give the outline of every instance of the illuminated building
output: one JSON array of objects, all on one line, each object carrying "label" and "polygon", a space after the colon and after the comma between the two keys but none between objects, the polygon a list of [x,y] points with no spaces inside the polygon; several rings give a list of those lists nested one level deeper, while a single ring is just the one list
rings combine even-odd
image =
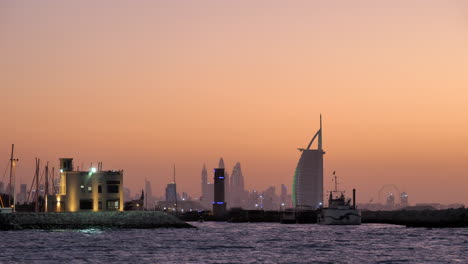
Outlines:
[{"label": "illuminated building", "polygon": [[[325,153],[322,148],[322,121],[320,115],[320,128],[310,142],[307,148],[300,148],[301,154],[295,173],[293,183],[293,200],[295,208],[306,209],[315,209],[323,205],[323,156]],[[318,145],[317,149],[310,149],[311,146],[315,139],[318,138]]]},{"label": "illuminated building", "polygon": [[69,158],[60,158],[60,182],[59,195],[47,195],[47,204],[48,211],[63,212],[92,211],[123,211],[124,206],[123,199],[124,194],[123,189],[123,171],[102,171],[102,165],[100,162],[97,168],[92,168],[88,171],[73,171],[73,159]]},{"label": "illuminated building", "polygon": [[151,182],[146,179],[145,180],[144,204],[143,205],[144,209],[150,209],[150,210],[154,209],[155,205],[152,192]]},{"label": "illuminated building", "polygon": [[167,184],[165,191],[165,200],[168,201],[174,202],[177,200],[181,200],[180,196],[177,192],[176,194],[176,183],[172,182],[172,183]]},{"label": "illuminated building", "polygon": [[220,168],[224,169],[224,197],[226,204],[229,204],[231,202],[230,198],[231,194],[230,196],[231,191],[229,178],[229,174],[225,168],[224,159],[221,157],[219,161],[218,168]]},{"label": "illuminated building", "polygon": [[394,193],[390,193],[387,195],[386,206],[389,208],[393,208],[395,205],[395,198],[393,194]]},{"label": "illuminated building", "polygon": [[226,212],[225,191],[225,182],[224,184],[225,177],[225,173],[224,168],[216,168],[214,174],[214,201],[212,202],[213,206],[213,214],[216,216],[223,216]]},{"label": "illuminated building", "polygon": [[409,206],[408,198],[408,194],[406,192],[402,192],[400,195],[401,203],[401,207],[404,207]]}]

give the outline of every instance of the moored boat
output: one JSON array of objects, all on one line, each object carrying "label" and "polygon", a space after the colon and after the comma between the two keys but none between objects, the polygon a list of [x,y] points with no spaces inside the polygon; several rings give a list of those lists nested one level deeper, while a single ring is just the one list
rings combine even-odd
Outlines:
[{"label": "moored boat", "polygon": [[[355,195],[355,189],[353,189],[353,201],[351,205],[351,199],[346,200],[344,193],[337,190],[337,184],[335,172],[334,171],[335,179],[335,191],[330,192],[329,198],[328,207],[319,209],[317,217],[317,223],[324,225],[361,225],[361,215],[360,211],[356,208]],[[333,195],[334,193],[339,195]]]}]

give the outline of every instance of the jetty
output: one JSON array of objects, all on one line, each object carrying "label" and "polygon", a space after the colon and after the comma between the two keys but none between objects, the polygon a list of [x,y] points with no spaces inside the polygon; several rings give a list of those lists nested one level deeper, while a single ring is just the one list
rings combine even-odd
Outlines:
[{"label": "jetty", "polygon": [[384,211],[362,211],[362,223],[384,223],[389,224],[404,225],[408,227],[428,227],[432,228],[455,227],[468,227],[468,209],[462,208],[458,209],[434,210],[406,210]]},{"label": "jetty", "polygon": [[193,228],[195,227],[171,215],[157,211],[104,211],[100,212],[63,212],[59,213],[49,212],[24,212],[0,214],[0,230],[46,229],[44,230],[57,229],[65,229],[110,228],[138,229],[161,228]]}]

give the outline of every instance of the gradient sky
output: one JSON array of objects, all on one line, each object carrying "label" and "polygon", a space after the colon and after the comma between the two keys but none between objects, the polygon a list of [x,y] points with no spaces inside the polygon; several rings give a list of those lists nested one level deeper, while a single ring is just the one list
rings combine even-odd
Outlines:
[{"label": "gradient sky", "polygon": [[394,184],[410,194],[410,202],[468,203],[468,16],[468,4],[463,1],[251,1],[0,1],[0,162],[1,178],[9,158],[10,144],[15,142],[19,161],[17,173],[22,182],[30,184],[34,171],[34,156],[58,166],[58,157],[75,157],[75,166],[103,161],[104,169],[125,169],[125,185],[135,192],[142,188],[145,176],[152,181],[154,192],[160,195],[172,177],[172,164],[176,162],[179,190],[198,196],[200,192],[200,173],[204,162],[209,169],[215,167],[222,156],[230,173],[236,161],[241,162],[247,188],[261,190],[284,183],[290,186],[300,153],[296,148],[305,147],[318,128],[319,114],[323,113],[326,191],[331,188],[331,172],[336,171],[344,189],[358,188],[358,202],[377,201],[377,192],[383,184]]}]

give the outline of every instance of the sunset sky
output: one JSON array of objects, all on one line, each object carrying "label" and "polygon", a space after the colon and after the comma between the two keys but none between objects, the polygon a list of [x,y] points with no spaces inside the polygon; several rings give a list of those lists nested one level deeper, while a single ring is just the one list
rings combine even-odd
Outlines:
[{"label": "sunset sky", "polygon": [[16,145],[18,162],[17,177],[29,185],[34,173],[34,158],[38,157],[57,166],[59,157],[74,157],[76,167],[102,161],[105,169],[124,169],[124,186],[137,193],[142,188],[146,176],[152,183],[154,193],[162,195],[166,184],[171,181],[173,162],[177,166],[178,191],[185,191],[197,198],[200,194],[200,174],[204,162],[209,169],[216,167],[220,157],[224,158],[229,174],[236,161],[241,162],[247,189],[263,190],[272,185],[290,184],[300,153],[297,148],[306,146],[319,127],[319,114],[323,115],[324,162],[326,190],[331,189],[331,172],[336,171],[344,190],[358,189],[358,202],[377,201],[377,193],[383,184],[394,184],[409,194],[410,202],[468,203],[468,5],[466,1],[298,1],[25,1],[0,1],[0,169],[2,177],[9,158],[11,143]]}]

